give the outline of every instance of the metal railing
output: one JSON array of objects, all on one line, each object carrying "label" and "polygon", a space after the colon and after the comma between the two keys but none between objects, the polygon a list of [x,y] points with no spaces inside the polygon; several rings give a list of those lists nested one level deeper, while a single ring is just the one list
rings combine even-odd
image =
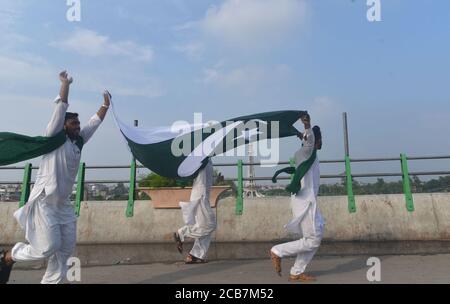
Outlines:
[{"label": "metal railing", "polygon": [[[450,175],[450,171],[425,171],[409,172],[408,165],[408,161],[427,160],[450,159],[450,156],[422,156],[408,157],[401,153],[400,157],[382,158],[351,158],[347,156],[343,159],[325,160],[320,160],[320,164],[345,163],[345,173],[339,174],[329,174],[321,175],[322,179],[345,178],[348,201],[348,209],[350,213],[356,212],[356,208],[355,197],[353,193],[353,179],[364,177],[402,177],[403,191],[404,192],[407,211],[414,212],[414,206],[413,197],[410,184],[410,176]],[[134,207],[136,188],[136,170],[145,166],[137,165],[134,158],[130,166],[88,166],[84,163],[80,163],[77,182],[75,204],[75,212],[79,217],[81,203],[84,198],[84,185],[96,183],[108,184],[129,183],[129,195],[126,213],[127,218],[134,216]],[[272,177],[261,177],[245,178],[243,172],[243,167],[251,165],[258,166],[262,165],[261,161],[251,163],[238,160],[238,163],[215,163],[214,167],[237,167],[237,178],[226,178],[225,181],[237,182],[236,215],[242,215],[244,208],[244,181],[270,181]],[[387,162],[390,161],[400,161],[400,172],[385,172],[352,174],[351,169],[351,163],[374,162]],[[85,181],[85,175],[86,170],[96,170],[99,169],[130,169],[130,180],[99,180]],[[24,173],[22,182],[18,181],[14,182],[0,182],[2,185],[13,184],[22,184],[20,201],[19,206],[24,206],[28,200],[30,193],[30,187],[33,183],[31,180],[31,171],[39,168],[28,164],[23,167],[0,167],[0,170],[23,170]],[[284,165],[295,166],[293,160],[274,163],[264,163],[264,165]],[[291,180],[293,176],[280,176],[278,180]]]}]

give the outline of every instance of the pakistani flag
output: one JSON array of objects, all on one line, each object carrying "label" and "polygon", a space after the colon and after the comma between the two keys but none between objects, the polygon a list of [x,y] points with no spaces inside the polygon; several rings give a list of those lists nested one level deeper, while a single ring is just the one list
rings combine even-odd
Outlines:
[{"label": "pakistani flag", "polygon": [[304,111],[280,111],[257,114],[230,119],[222,122],[212,122],[196,124],[175,124],[170,127],[138,128],[123,123],[115,112],[113,103],[111,102],[115,120],[133,155],[139,162],[152,171],[164,177],[179,179],[190,178],[194,177],[201,168],[207,164],[209,158],[218,155],[223,154],[242,145],[261,140],[296,136],[300,132],[292,125],[308,112]]}]

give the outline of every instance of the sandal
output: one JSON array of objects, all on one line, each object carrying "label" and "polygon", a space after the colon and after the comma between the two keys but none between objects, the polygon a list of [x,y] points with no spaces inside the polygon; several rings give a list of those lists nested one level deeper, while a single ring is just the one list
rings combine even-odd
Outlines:
[{"label": "sandal", "polygon": [[206,263],[206,261],[202,259],[196,257],[190,254],[188,254],[187,258],[186,256],[185,264],[201,264]]},{"label": "sandal", "polygon": [[177,246],[177,249],[181,255],[183,252],[183,244],[180,238],[178,233],[176,231],[173,235],[173,237]]},{"label": "sandal", "polygon": [[299,275],[290,275],[289,280],[291,282],[315,282],[316,280],[316,278],[314,276],[305,274],[306,273],[303,273]]},{"label": "sandal", "polygon": [[9,280],[10,275],[13,265],[13,264],[8,265],[5,259],[8,251],[0,250],[0,284],[7,284]]},{"label": "sandal", "polygon": [[272,262],[272,264],[276,273],[281,277],[281,271],[282,273],[281,266],[281,258],[275,254],[272,250],[269,250],[269,255]]}]

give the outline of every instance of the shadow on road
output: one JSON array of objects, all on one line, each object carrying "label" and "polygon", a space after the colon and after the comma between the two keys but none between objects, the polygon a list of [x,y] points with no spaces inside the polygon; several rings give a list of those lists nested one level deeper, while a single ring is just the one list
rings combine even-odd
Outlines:
[{"label": "shadow on road", "polygon": [[[183,264],[179,266],[178,270],[168,273],[163,274],[153,277],[150,279],[139,282],[139,284],[167,284],[176,283],[181,280],[188,278],[193,277],[204,275],[210,275],[217,272],[221,272],[227,270],[238,268],[245,265],[256,263],[258,261],[243,260],[234,262],[231,265],[229,261],[219,261],[212,263],[201,264],[191,265],[185,265]],[[214,283],[213,281],[210,283]]]},{"label": "shadow on road", "polygon": [[[369,269],[370,266],[367,265],[367,261],[369,257],[370,256],[359,256],[354,258],[347,262],[340,264],[336,265],[334,268],[327,270],[313,271],[309,272],[310,274],[315,276],[317,277],[327,275],[333,275],[351,272],[356,271],[362,269]],[[327,257],[322,257],[321,259],[322,261],[327,259]],[[389,258],[387,257],[383,257],[382,260],[386,260]],[[333,259],[336,257],[329,257],[329,259]],[[314,259],[313,262],[314,264]]]}]

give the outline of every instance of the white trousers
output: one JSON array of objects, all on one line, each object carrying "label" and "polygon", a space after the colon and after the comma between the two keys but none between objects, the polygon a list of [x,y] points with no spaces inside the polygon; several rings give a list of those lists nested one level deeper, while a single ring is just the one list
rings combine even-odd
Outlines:
[{"label": "white trousers", "polygon": [[300,228],[303,236],[298,240],[281,244],[273,247],[271,251],[281,258],[296,256],[296,260],[294,265],[290,270],[291,275],[298,275],[304,273],[307,266],[312,260],[320,245],[322,238],[324,224],[319,210],[317,209],[314,215],[314,208],[310,207],[306,212],[300,223]]},{"label": "white trousers", "polygon": [[194,245],[190,253],[193,256],[201,259],[205,259],[212,239],[212,235],[216,228],[216,217],[214,212],[210,206],[209,200],[205,199],[201,199],[195,212],[195,223],[186,225],[180,228],[178,231],[180,238],[184,243],[184,238],[191,238],[195,239]]},{"label": "white trousers", "polygon": [[67,272],[67,262],[75,250],[76,242],[76,222],[71,223],[49,227],[43,223],[36,223],[34,237],[35,241],[29,244],[17,243],[12,250],[12,257],[15,262],[22,262],[39,261],[48,259],[48,263],[46,272],[40,284],[59,284],[65,280]]}]

